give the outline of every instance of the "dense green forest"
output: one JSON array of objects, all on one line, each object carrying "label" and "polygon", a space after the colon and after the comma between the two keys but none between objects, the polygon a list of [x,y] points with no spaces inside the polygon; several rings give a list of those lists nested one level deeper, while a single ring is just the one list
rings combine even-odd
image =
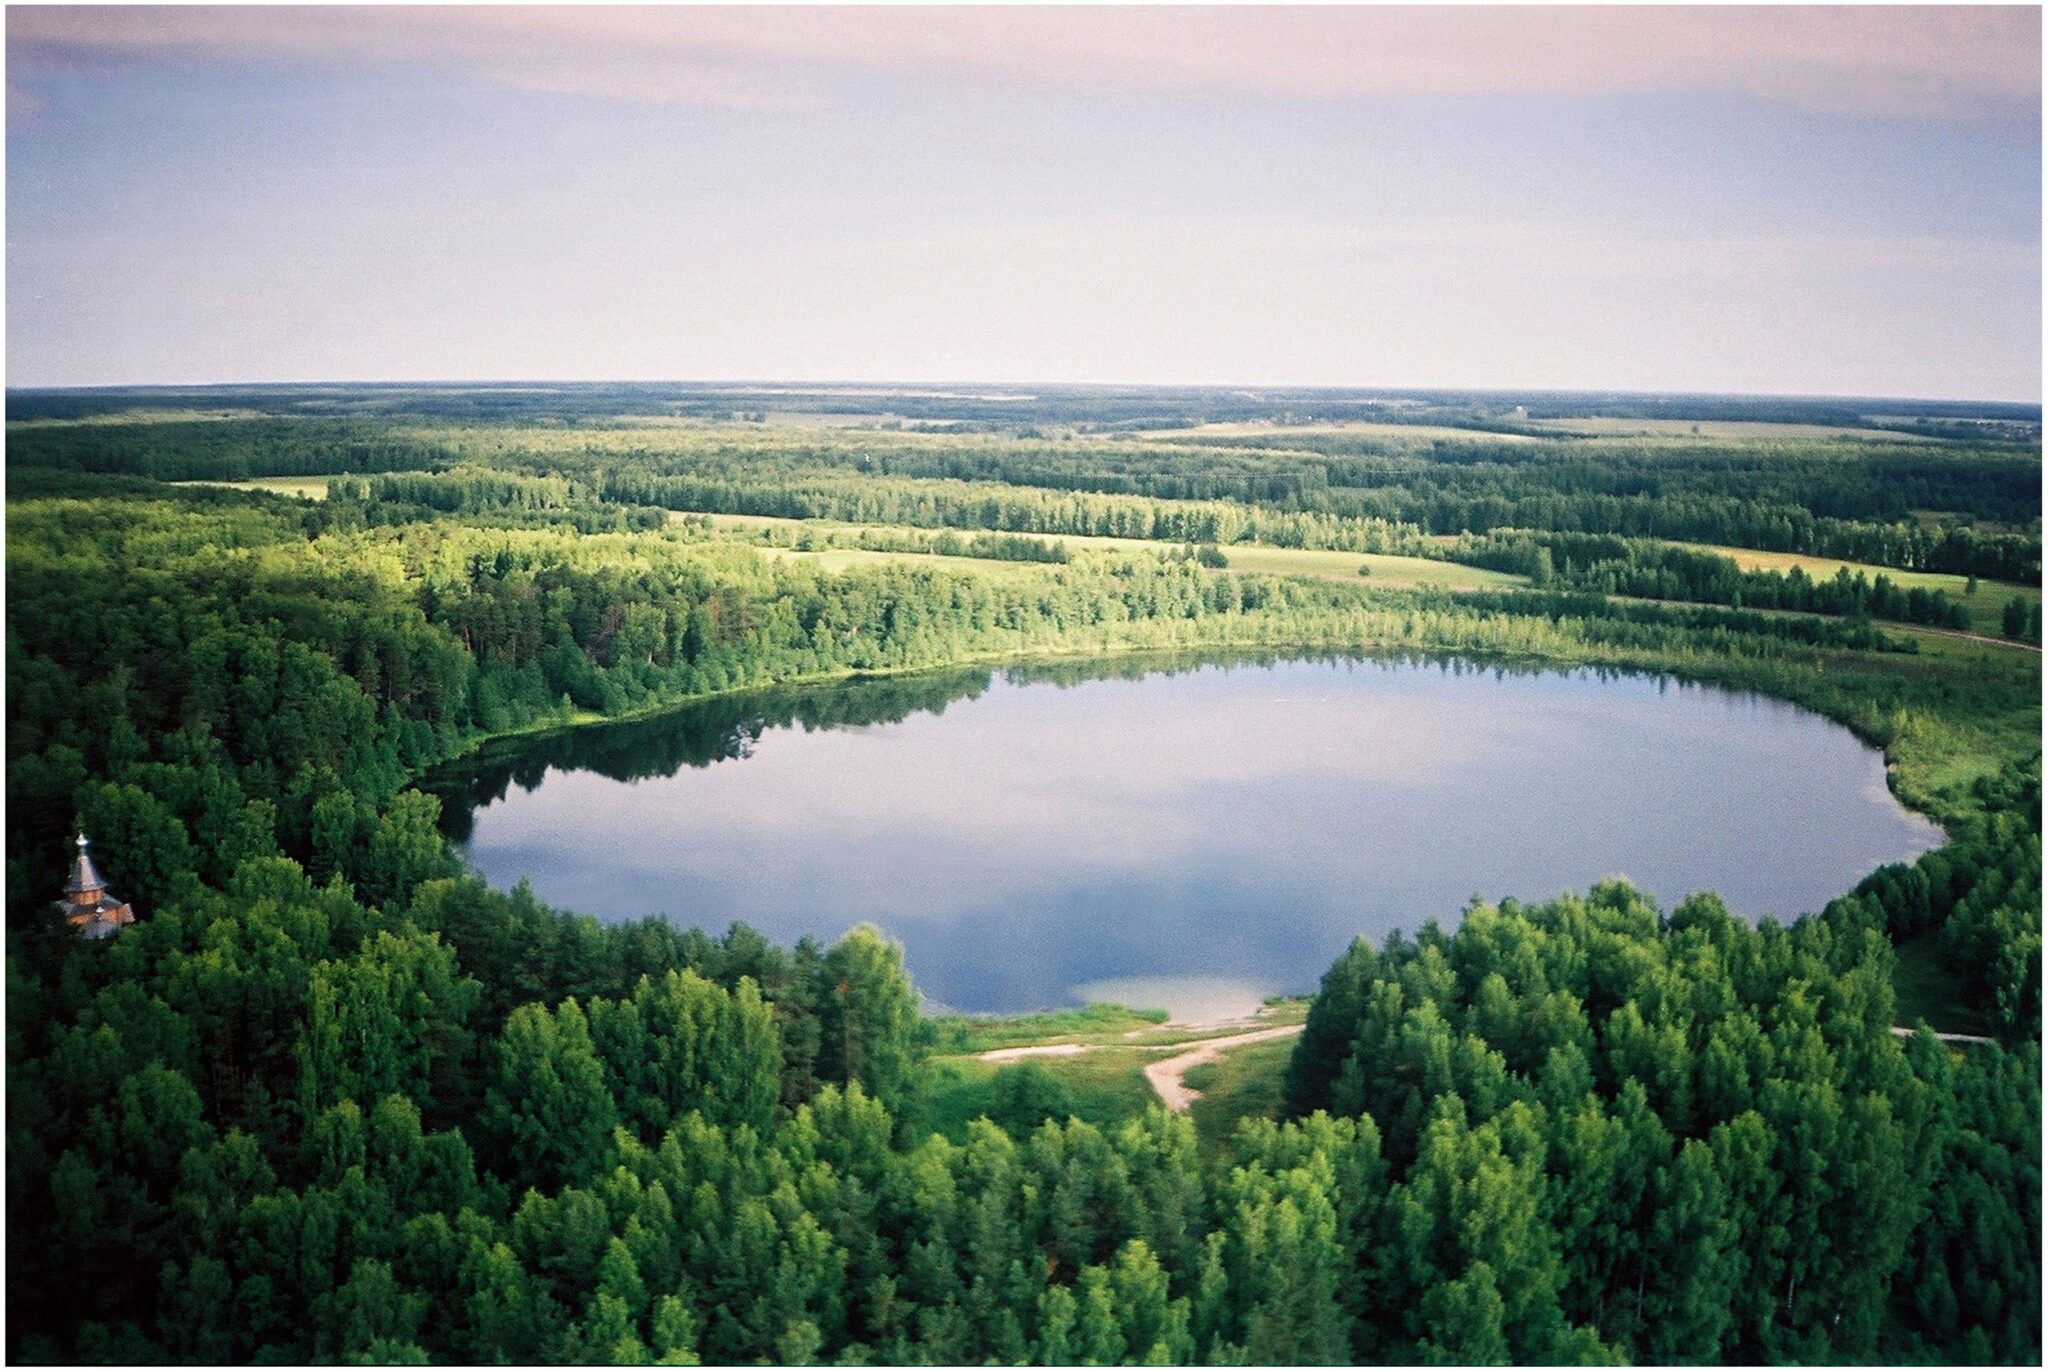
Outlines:
[{"label": "dense green forest", "polygon": [[[481,1361],[726,1363],[2037,1362],[2040,1357],[2040,652],[2038,410],[1701,399],[1409,395],[1362,427],[1338,392],[1066,391],[1004,399],[906,391],[865,402],[689,387],[331,389],[10,395],[7,470],[8,1354],[16,1362]],[[1946,826],[1950,841],[1788,925],[1743,923],[1705,893],[1662,911],[1621,883],[1541,904],[1480,905],[1342,956],[1322,980],[1276,1107],[1206,1155],[1188,1118],[1156,1108],[1094,1123],[1017,1090],[961,1131],[937,1127],[929,1060],[936,1036],[893,943],[870,928],[791,947],[656,919],[606,923],[487,886],[460,868],[425,773],[462,757],[461,785],[502,789],[512,765],[496,740],[695,702],[737,749],[762,721],[737,690],[858,674],[806,722],[899,718],[1016,661],[1219,648],[1433,654],[1643,670],[1770,693],[1837,719],[1886,752],[1896,793]],[[82,942],[53,908],[80,825],[109,883],[142,917],[107,942]],[[1404,556],[1422,580],[1238,571],[1233,547]],[[1940,1040],[1895,987],[1917,966],[1983,1025],[1982,1041]],[[1829,578],[1755,570],[1683,541],[1843,558],[1867,567]],[[621,775],[664,764],[629,728],[600,741]],[[1592,419],[1684,420],[1701,433],[1608,435]],[[1463,562],[1520,579],[1459,589],[1426,578]],[[1974,604],[2020,607],[2004,633],[1965,637]],[[1715,422],[1801,424],[1782,438],[1714,435]],[[312,493],[202,483],[313,476]],[[729,516],[834,521],[764,533]],[[1885,574],[1982,578],[1943,589]]]}]

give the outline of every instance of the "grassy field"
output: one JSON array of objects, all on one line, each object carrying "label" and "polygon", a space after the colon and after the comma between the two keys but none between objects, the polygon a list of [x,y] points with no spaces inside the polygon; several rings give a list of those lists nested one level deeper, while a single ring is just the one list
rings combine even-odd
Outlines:
[{"label": "grassy field", "polygon": [[1016,1135],[1049,1118],[1063,1120],[1070,1115],[1098,1125],[1110,1125],[1140,1114],[1158,1102],[1142,1069],[1158,1053],[1130,1047],[1102,1047],[1069,1057],[1036,1059],[1000,1064],[959,1057],[935,1059],[926,1066],[926,1103],[931,1127],[956,1141],[964,1140],[969,1122],[987,1115]]},{"label": "grassy field", "polygon": [[261,411],[235,408],[200,409],[160,408],[131,408],[112,412],[64,418],[36,418],[10,421],[6,426],[10,431],[50,428],[107,427],[131,425],[172,423],[205,423],[265,418]]},{"label": "grassy field", "polygon": [[1562,433],[1583,433],[1604,436],[1660,436],[1747,440],[1779,438],[1805,440],[1841,438],[1887,442],[1944,441],[1935,437],[1871,428],[1761,421],[1731,421],[1610,417],[1587,417],[1527,420],[1531,426],[1556,430]]},{"label": "grassy field", "polygon": [[1434,424],[1391,423],[1363,420],[1297,424],[1250,422],[1215,422],[1182,429],[1159,429],[1099,435],[1108,439],[1124,438],[1157,441],[1230,437],[1349,436],[1420,445],[1438,440],[1528,443],[1544,440],[1523,434],[1507,434],[1481,429]]},{"label": "grassy field", "polygon": [[1786,572],[1796,567],[1815,579],[1830,579],[1844,569],[1873,579],[1881,574],[1904,589],[1942,590],[1965,605],[1971,615],[1973,631],[1998,635],[2003,607],[2017,595],[2031,607],[2042,600],[2041,586],[1982,580],[1975,595],[1967,594],[1967,577],[1942,573],[1907,571],[1802,554],[1764,551],[1717,545],[1672,543],[1730,557],[1741,569]]},{"label": "grassy field", "polygon": [[[1224,549],[1231,571],[1332,580],[1397,588],[1432,586],[1450,589],[1497,589],[1526,585],[1526,578],[1489,570],[1424,558],[1235,544]],[[1370,568],[1370,576],[1360,576],[1360,567]]]},{"label": "grassy field", "polygon": [[[1249,1027],[1266,1028],[1305,1022],[1310,999],[1304,995],[1271,999],[1251,1020],[1193,1023],[1169,1023],[1165,1010],[1128,1008],[1120,1005],[1094,1004],[1081,1008],[1008,1016],[943,1015],[931,1019],[935,1034],[933,1050],[939,1056],[968,1056],[991,1050],[1071,1044],[1098,1046],[1165,1048],[1246,1031]],[[1051,1065],[1074,1058],[1042,1058]]]},{"label": "grassy field", "polygon": [[932,1020],[936,1034],[935,1050],[941,1053],[967,1055],[1016,1046],[1117,1041],[1132,1033],[1160,1027],[1168,1020],[1165,1009],[1137,1010],[1109,1004],[1092,1004],[1082,1008],[1023,1015],[985,1017],[949,1014]]},{"label": "grassy field", "polygon": [[[1164,1012],[1093,1004],[1085,1008],[1006,1017],[945,1016],[933,1020],[938,1053],[926,1064],[926,1100],[933,1126],[958,1141],[972,1120],[986,1114],[1014,1132],[1032,1127],[1046,1117],[1076,1116],[1105,1125],[1138,1115],[1160,1102],[1143,1074],[1144,1067],[1195,1041],[1243,1033],[1247,1023],[1166,1024]],[[1193,1106],[1193,1118],[1207,1145],[1219,1145],[1241,1117],[1270,1111],[1278,1102],[1279,1079],[1296,1039],[1290,1038],[1233,1048],[1216,1064],[1196,1068],[1188,1083],[1209,1093]],[[1263,1028],[1304,1022],[1310,1002],[1305,996],[1271,1001],[1257,1013],[1256,1026]],[[1069,1044],[1086,1048],[1072,1054],[993,1062],[976,1059],[983,1051]]]},{"label": "grassy field", "polygon": [[[1331,580],[1397,588],[1435,586],[1452,589],[1507,588],[1526,584],[1525,578],[1428,558],[1235,544],[1223,549],[1230,570],[1268,575]],[[729,514],[704,515],[676,513],[671,520],[679,524],[708,517],[715,529],[743,536],[857,536],[862,533],[937,532],[894,525],[874,525]],[[828,569],[869,562],[928,557],[929,553],[833,548],[801,553],[779,545],[759,548],[767,555],[815,557]],[[1046,535],[1044,540],[1064,544],[1071,551],[1107,551],[1161,555],[1177,550],[1177,545],[1139,539],[1070,535]],[[1370,577],[1360,577],[1361,567],[1370,569]]]},{"label": "grassy field", "polygon": [[1284,1075],[1298,1038],[1251,1043],[1223,1053],[1216,1061],[1197,1066],[1186,1075],[1184,1083],[1202,1093],[1189,1109],[1204,1156],[1220,1155],[1224,1143],[1244,1117],[1275,1116],[1279,1110]]},{"label": "grassy field", "polygon": [[336,477],[329,475],[281,476],[229,481],[214,481],[198,480],[178,483],[185,484],[248,490],[257,490],[315,500],[324,500],[327,496],[328,482]]},{"label": "grassy field", "polygon": [[[762,556],[775,560],[795,559],[813,562],[824,571],[835,572],[858,566],[911,562],[928,564],[941,559],[937,553],[875,550],[855,548],[831,548],[809,551],[762,545],[756,549]],[[1016,567],[1021,573],[1032,563],[1013,563],[976,559],[977,573],[999,574]]]},{"label": "grassy field", "polygon": [[1977,780],[1994,775],[2006,761],[2038,754],[2041,744],[2040,653],[2011,646],[1992,645],[1926,630],[1897,629],[1885,628],[1917,639],[1919,649],[1914,657],[1901,659],[1899,670],[1919,677],[1959,682],[1975,675],[1993,690],[2023,689],[2035,700],[2029,708],[2010,711],[1955,711],[1945,716],[1918,712],[1887,749],[1888,770],[1894,775],[1894,789],[1908,805],[1939,815],[1939,795],[1965,793]]},{"label": "grassy field", "polygon": [[[1527,585],[1524,577],[1425,558],[1240,544],[1224,548],[1230,571],[1355,583],[1360,580],[1391,588],[1499,589]],[[1796,565],[1815,578],[1828,578],[1845,568],[1874,578],[1881,573],[1902,587],[1945,591],[1968,607],[1974,631],[1997,636],[2005,603],[2017,595],[2031,607],[2041,600],[2042,587],[1985,581],[1974,596],[1966,594],[1967,578],[1939,573],[1905,571],[1826,558],[1715,545],[1674,543],[1729,556],[1744,570],[1787,571]],[[862,533],[936,532],[940,530],[750,515],[671,512],[671,522],[679,524],[708,518],[715,529],[744,537],[858,536]],[[776,545],[759,545],[756,550],[770,558],[809,558],[830,572],[861,565],[922,560],[932,553],[831,546],[807,551]],[[326,498],[328,475],[185,483],[257,490],[316,500]],[[1095,550],[1164,554],[1172,545],[1148,540],[1074,535],[1047,536],[1074,551]],[[993,563],[998,566],[1026,566],[1030,563]]]}]

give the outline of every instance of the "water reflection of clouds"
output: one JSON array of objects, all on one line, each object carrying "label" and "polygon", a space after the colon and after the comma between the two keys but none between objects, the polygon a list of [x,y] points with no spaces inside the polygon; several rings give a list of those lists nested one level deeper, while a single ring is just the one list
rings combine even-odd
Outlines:
[{"label": "water reflection of clouds", "polygon": [[[1213,682],[1174,680],[1162,684],[1208,686],[1142,710],[1091,708],[1065,692],[1009,688],[967,710],[879,727],[771,735],[745,767],[726,766],[633,783],[630,806],[608,799],[616,783],[588,773],[553,771],[547,783],[572,808],[589,801],[612,809],[623,834],[654,841],[672,833],[678,814],[693,822],[722,803],[744,803],[746,828],[759,832],[812,833],[820,823],[871,837],[907,830],[938,830],[994,847],[1013,839],[1019,829],[1055,824],[1071,832],[1103,834],[1097,855],[1110,856],[1135,815],[1171,820],[1191,796],[1215,787],[1334,780],[1363,785],[1446,786],[1470,768],[1546,741],[1557,721],[1524,711],[1488,719],[1485,732],[1470,727],[1469,705],[1413,692],[1389,698],[1293,693],[1282,702],[1260,694],[1216,693]],[[500,817],[494,808],[491,822],[507,835],[545,833],[555,821],[545,814]],[[1195,835],[1164,821],[1147,832],[1154,838]]]},{"label": "water reflection of clouds", "polygon": [[1940,836],[1882,792],[1882,762],[1842,729],[1785,705],[1708,690],[1663,690],[1655,680],[1300,663],[1050,688],[998,682],[973,703],[887,725],[765,732],[751,759],[624,785],[591,773],[553,771],[536,793],[514,793],[476,815],[471,858],[497,884],[530,875],[544,900],[618,917],[656,911],[717,929],[739,917],[780,941],[876,920],[904,937],[912,966],[936,996],[968,1008],[1061,1003],[1075,984],[1111,976],[1217,974],[1303,989],[1353,935],[1453,917],[1471,893],[1539,899],[1625,869],[1668,898],[1716,886],[1739,912],[1788,914],[1817,906],[1876,864],[1919,852]]}]

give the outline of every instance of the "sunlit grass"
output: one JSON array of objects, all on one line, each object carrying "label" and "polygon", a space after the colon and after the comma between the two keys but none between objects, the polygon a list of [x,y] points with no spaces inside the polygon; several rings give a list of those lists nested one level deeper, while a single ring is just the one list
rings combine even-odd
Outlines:
[{"label": "sunlit grass", "polygon": [[[1527,585],[1526,578],[1460,564],[1417,557],[1234,544],[1224,549],[1231,571],[1320,579],[1393,588],[1498,589]],[[1370,574],[1361,576],[1361,567]]]},{"label": "sunlit grass", "polygon": [[1735,440],[1796,439],[1808,441],[1846,438],[1877,442],[1939,442],[1944,440],[1932,435],[1862,427],[1755,420],[1705,420],[1588,416],[1580,417],[1526,420],[1531,426],[1552,429],[1562,433],[1581,433],[1608,436],[1646,436]]},{"label": "sunlit grass", "polygon": [[2018,596],[2031,608],[2043,598],[2041,586],[1982,579],[1974,595],[1968,593],[1968,578],[1960,575],[1902,570],[1869,564],[1793,553],[1764,551],[1720,545],[1671,543],[1730,557],[1741,570],[1784,573],[1796,567],[1813,579],[1831,579],[1844,569],[1874,581],[1880,574],[1902,589],[1941,590],[1965,606],[1971,617],[1972,631],[1994,635],[2001,633],[2001,617],[2008,602]]},{"label": "sunlit grass", "polygon": [[1437,423],[1404,423],[1367,420],[1333,420],[1323,422],[1286,424],[1252,421],[1207,423],[1178,429],[1157,429],[1100,435],[1106,438],[1170,442],[1174,440],[1252,437],[1360,437],[1393,443],[1419,446],[1438,441],[1455,441],[1522,444],[1543,440],[1526,435]]},{"label": "sunlit grass", "polygon": [[183,484],[246,490],[256,490],[314,500],[327,499],[328,483],[339,477],[332,475],[311,475],[307,476],[280,476],[238,480],[198,480],[177,482]]},{"label": "sunlit grass", "polygon": [[[1142,1070],[1158,1053],[1127,1048],[1101,1048],[1070,1057],[1037,1058],[1011,1063],[989,1063],[961,1057],[942,1058],[926,1064],[926,1117],[930,1128],[958,1141],[965,1138],[967,1126],[977,1117],[988,1115],[1014,1132],[1025,1132],[1047,1116],[1062,1120],[1069,1115],[1105,1127],[1140,1114],[1158,1102]],[[1019,1098],[1041,1105],[1020,1110]]]},{"label": "sunlit grass", "polygon": [[1131,1032],[1156,1028],[1168,1019],[1165,1009],[1133,1009],[1111,1004],[1093,1004],[1080,1008],[1032,1014],[986,1017],[949,1014],[932,1020],[937,1034],[936,1051],[947,1054],[972,1054],[984,1051],[1026,1045],[1113,1040]]},{"label": "sunlit grass", "polygon": [[1278,1116],[1285,1072],[1298,1038],[1293,1037],[1252,1043],[1223,1052],[1217,1060],[1200,1065],[1186,1073],[1185,1084],[1201,1093],[1189,1110],[1204,1155],[1217,1155],[1242,1118],[1257,1116]]},{"label": "sunlit grass", "polygon": [[[1137,1116],[1160,1101],[1142,1073],[1145,1067],[1205,1039],[1238,1035],[1248,1029],[1244,1022],[1186,1025],[1166,1025],[1164,1012],[1093,1004],[1085,1008],[1003,1017],[948,1016],[934,1020],[938,1054],[926,1064],[926,1105],[933,1128],[959,1140],[972,1119],[987,1114],[1011,1129],[1032,1127],[1040,1116],[1075,1116],[1100,1124]],[[1214,1150],[1244,1116],[1269,1115],[1279,1106],[1279,1082],[1295,1040],[1291,1037],[1228,1049],[1218,1064],[1201,1065],[1187,1075],[1189,1085],[1207,1092],[1193,1107],[1193,1119],[1207,1149]],[[1270,1000],[1257,1016],[1257,1029],[1303,1023],[1311,1001],[1302,995]],[[976,1059],[983,1051],[1058,1045],[1083,1047],[1071,1054],[1033,1056],[993,1062]]]},{"label": "sunlit grass", "polygon": [[[1231,571],[1397,588],[1496,589],[1527,585],[1524,577],[1421,557],[1239,544],[1222,548]],[[773,536],[778,543],[759,548],[767,556],[807,556],[830,570],[867,562],[927,558],[929,553],[828,547],[804,552],[781,544],[784,539],[854,537],[864,532],[933,534],[945,531],[886,524],[863,524],[826,520],[804,520],[753,515],[673,513],[670,522],[680,525],[708,518],[714,529],[743,537]],[[1104,551],[1162,556],[1180,554],[1182,544],[1141,539],[1061,534],[1026,535],[1065,545],[1071,552]],[[953,530],[971,536],[976,530]]]}]

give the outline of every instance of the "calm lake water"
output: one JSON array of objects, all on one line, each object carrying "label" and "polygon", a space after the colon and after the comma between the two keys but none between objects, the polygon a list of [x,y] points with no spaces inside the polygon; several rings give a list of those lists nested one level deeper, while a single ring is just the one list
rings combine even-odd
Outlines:
[{"label": "calm lake water", "polygon": [[610,919],[654,913],[717,931],[740,919],[785,946],[806,933],[827,941],[864,919],[900,938],[915,980],[935,1007],[1008,1012],[1107,998],[1197,1017],[1250,1007],[1265,993],[1307,991],[1354,936],[1455,920],[1472,895],[1534,901],[1624,875],[1668,907],[1689,892],[1711,889],[1747,918],[1814,911],[1880,863],[1910,859],[1942,840],[1939,828],[1902,808],[1886,790],[1881,756],[1839,726],[1779,701],[1649,677],[1583,671],[1531,672],[1461,663],[1269,658],[1176,665],[1127,661],[839,684],[713,701],[649,720],[511,743],[436,778],[450,829],[479,873],[503,888],[527,877],[543,901]]}]

